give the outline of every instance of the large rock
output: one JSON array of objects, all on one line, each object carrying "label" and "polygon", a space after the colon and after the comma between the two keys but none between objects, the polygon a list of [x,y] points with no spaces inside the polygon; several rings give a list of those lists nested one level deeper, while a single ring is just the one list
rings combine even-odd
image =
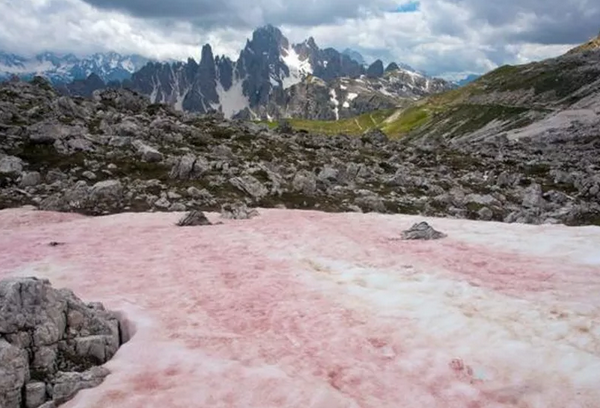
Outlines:
[{"label": "large rock", "polygon": [[92,199],[97,200],[112,200],[117,201],[122,197],[123,191],[123,186],[119,180],[106,180],[96,183],[91,189],[90,195]]},{"label": "large rock", "polygon": [[[71,399],[79,389],[97,386],[108,373],[105,369],[97,367],[107,362],[117,351],[121,343],[119,322],[115,315],[105,310],[101,304],[85,304],[68,289],[53,289],[49,281],[35,278],[13,278],[0,281],[0,407],[5,408],[37,408],[51,398],[59,404]],[[49,395],[46,390],[52,390]]]},{"label": "large rock", "polygon": [[[20,408],[22,405],[22,390],[30,376],[28,362],[28,356],[25,350],[9,344],[6,340],[0,338],[0,407],[7,408]],[[0,314],[0,319],[3,315],[4,314]]]},{"label": "large rock", "polygon": [[420,222],[422,223],[415,224],[409,229],[402,232],[402,238],[406,240],[434,240],[441,239],[447,237],[447,235],[436,230],[432,228],[429,224],[425,222]]},{"label": "large rock", "polygon": [[101,384],[109,372],[106,368],[100,367],[96,367],[84,372],[79,372],[59,373],[53,382],[52,391],[52,399],[57,404],[61,404],[66,402],[73,398],[78,392],[84,389],[93,388]]},{"label": "large rock", "polygon": [[202,157],[198,157],[193,154],[187,154],[178,158],[170,172],[170,178],[177,179],[186,180],[199,178],[208,171],[210,170],[210,164]]},{"label": "large rock", "polygon": [[202,211],[191,211],[178,221],[177,225],[182,227],[187,226],[203,226],[212,225],[212,224],[205,215]]},{"label": "large rock", "polygon": [[20,186],[23,187],[33,187],[39,185],[41,181],[41,176],[39,172],[28,172],[23,174],[20,182]]},{"label": "large rock", "polygon": [[137,150],[138,154],[140,155],[143,161],[150,162],[159,162],[163,160],[163,154],[156,149],[145,144],[139,140],[134,140],[133,145]]},{"label": "large rock", "polygon": [[21,159],[17,157],[11,156],[0,157],[0,175],[20,175],[23,169],[23,163]]},{"label": "large rock", "polygon": [[538,183],[533,183],[525,190],[523,198],[522,206],[525,208],[537,208],[542,207],[544,203],[542,187]]},{"label": "large rock", "polygon": [[306,170],[299,170],[295,175],[292,181],[292,186],[295,192],[301,192],[307,195],[314,195],[316,191],[317,187],[317,179],[314,173],[310,171]]},{"label": "large rock", "polygon": [[256,209],[249,209],[244,203],[238,202],[236,203],[224,204],[221,208],[221,217],[225,219],[233,219],[238,220],[249,219],[260,215]]},{"label": "large rock", "polygon": [[42,122],[34,125],[30,128],[29,141],[33,144],[45,144],[52,145],[57,141],[67,137],[71,134],[69,127],[60,123],[49,121],[47,122]]},{"label": "large rock", "polygon": [[230,179],[229,182],[235,187],[251,196],[256,199],[260,199],[268,195],[269,193],[268,189],[258,180],[255,177],[247,175],[248,176],[237,177]]}]

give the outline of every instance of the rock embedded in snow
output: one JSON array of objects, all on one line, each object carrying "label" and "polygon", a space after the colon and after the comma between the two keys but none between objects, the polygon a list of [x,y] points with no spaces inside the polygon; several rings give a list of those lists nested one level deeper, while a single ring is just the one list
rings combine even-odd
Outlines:
[{"label": "rock embedded in snow", "polygon": [[414,225],[409,229],[403,232],[401,237],[405,240],[434,240],[441,239],[447,237],[447,235],[438,231],[437,231],[426,222],[422,222]]},{"label": "rock embedded in snow", "polygon": [[225,204],[221,207],[221,218],[227,219],[242,220],[249,219],[260,215],[256,209],[249,209],[246,204],[239,202],[235,203]]},{"label": "rock embedded in snow", "polygon": [[192,211],[186,215],[178,221],[177,226],[203,226],[212,225],[212,224],[205,215],[202,211]]},{"label": "rock embedded in snow", "polygon": [[108,373],[106,369],[96,367],[105,363],[114,356],[121,344],[119,319],[100,304],[85,304],[67,289],[54,289],[48,280],[32,278],[10,278],[0,281],[0,407],[5,408],[38,407],[50,399],[62,404],[82,389],[97,386]]}]

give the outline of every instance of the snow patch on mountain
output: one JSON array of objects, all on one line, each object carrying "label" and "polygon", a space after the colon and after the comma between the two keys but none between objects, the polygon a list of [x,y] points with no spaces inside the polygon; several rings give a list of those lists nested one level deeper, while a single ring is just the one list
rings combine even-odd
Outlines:
[{"label": "snow patch on mountain", "polygon": [[308,59],[304,60],[301,60],[297,52],[291,47],[290,48],[282,50],[281,58],[289,70],[290,75],[282,80],[283,88],[286,89],[302,81],[307,76],[313,73],[313,69]]},{"label": "snow patch on mountain", "polygon": [[217,86],[216,90],[219,97],[221,110],[227,119],[232,117],[232,116],[250,106],[249,99],[243,94],[243,80],[239,79],[236,79],[229,90],[225,90],[221,84],[217,82]]},{"label": "snow patch on mountain", "polygon": [[191,88],[192,87],[187,87],[182,93],[181,91],[177,94],[175,104],[175,109],[182,111],[183,111],[183,103],[187,95]]},{"label": "snow patch on mountain", "polygon": [[334,108],[333,109],[335,115],[335,119],[338,120],[339,120],[339,100],[337,99],[337,95],[335,89],[331,89],[330,92],[331,99],[330,99],[333,104]]},{"label": "snow patch on mountain", "polygon": [[75,80],[87,78],[91,74],[96,74],[104,81],[121,80],[130,78],[131,74],[144,66],[149,60],[140,56],[134,55],[123,56],[115,52],[111,52],[103,54],[99,53],[84,57],[77,57],[71,54],[61,55],[47,52],[30,58],[0,52],[0,79],[16,75],[21,77],[44,76],[54,83],[67,83]]}]

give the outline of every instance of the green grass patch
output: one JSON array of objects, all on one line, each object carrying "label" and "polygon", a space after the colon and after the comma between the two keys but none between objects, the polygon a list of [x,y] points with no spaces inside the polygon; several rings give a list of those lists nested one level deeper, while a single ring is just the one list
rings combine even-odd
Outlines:
[{"label": "green grass patch", "polygon": [[402,135],[422,126],[430,119],[431,112],[426,105],[418,105],[409,108],[402,112],[397,119],[382,126],[382,130],[390,137]]},{"label": "green grass patch", "polygon": [[[367,131],[380,126],[394,111],[393,109],[386,109],[363,114],[355,117],[342,119],[335,121],[296,119],[287,119],[294,130],[303,130],[312,133],[331,135],[343,134],[352,135],[360,135]],[[276,128],[279,122],[259,122],[265,123],[271,128]]]}]

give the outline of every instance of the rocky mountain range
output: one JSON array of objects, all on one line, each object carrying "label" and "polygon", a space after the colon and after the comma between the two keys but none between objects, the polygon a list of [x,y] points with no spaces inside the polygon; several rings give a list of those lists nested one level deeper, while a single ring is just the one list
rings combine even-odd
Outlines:
[{"label": "rocky mountain range", "polygon": [[84,80],[92,75],[92,80],[98,78],[105,83],[116,81],[120,82],[129,79],[134,72],[145,66],[149,59],[136,55],[121,55],[114,52],[98,53],[85,57],[78,57],[72,54],[62,55],[48,52],[29,57],[0,52],[0,81],[8,79],[13,76],[17,76],[23,79],[31,79],[35,76],[44,76],[54,85],[68,84],[74,81],[80,81]]},{"label": "rocky mountain range", "polygon": [[[341,53],[332,48],[320,49],[313,38],[293,46],[279,29],[269,25],[256,30],[246,44],[235,62],[226,57],[215,56],[210,45],[202,47],[200,62],[190,58],[187,62],[165,63],[151,62],[133,74],[130,80],[123,82],[122,86],[146,95],[155,103],[167,103],[179,110],[202,113],[218,110],[228,117],[270,120],[285,117],[334,120],[378,109],[402,106],[408,101],[452,88],[452,84],[440,79],[430,78],[411,69],[405,65],[393,63],[385,67],[379,59],[367,67],[359,53],[351,52]],[[106,88],[100,76],[92,76],[61,87],[64,94],[90,96],[94,90]]]}]

